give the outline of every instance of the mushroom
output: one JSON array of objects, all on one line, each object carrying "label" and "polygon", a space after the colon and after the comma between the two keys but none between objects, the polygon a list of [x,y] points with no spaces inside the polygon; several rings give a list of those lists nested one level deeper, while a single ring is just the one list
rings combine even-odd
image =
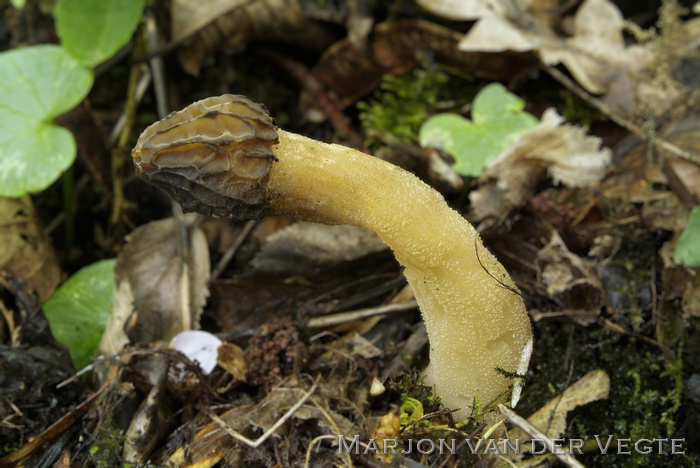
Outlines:
[{"label": "mushroom", "polygon": [[532,348],[531,325],[521,296],[504,268],[483,245],[477,232],[461,215],[449,207],[441,195],[410,173],[379,159],[350,148],[321,142],[276,128],[265,107],[254,103],[243,96],[223,95],[202,100],[155,123],[144,131],[132,153],[137,175],[163,189],[182,205],[184,210],[241,220],[266,215],[288,215],[301,219],[329,224],[363,225],[375,231],[393,250],[414,292],[425,323],[430,345],[430,363],[425,372],[425,383],[432,386],[446,407],[457,408],[456,417],[467,418],[477,406],[484,407],[503,401],[510,395],[512,406],[517,402]]}]

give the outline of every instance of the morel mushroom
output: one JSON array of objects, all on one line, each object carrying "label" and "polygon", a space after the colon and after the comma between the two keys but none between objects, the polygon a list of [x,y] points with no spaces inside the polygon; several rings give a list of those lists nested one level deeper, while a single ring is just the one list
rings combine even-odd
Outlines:
[{"label": "morel mushroom", "polygon": [[413,175],[393,165],[353,149],[321,142],[276,128],[266,109],[242,96],[225,95],[201,100],[145,129],[132,153],[138,175],[163,189],[181,204],[184,210],[241,220],[264,215],[287,215],[320,223],[361,225],[371,228],[391,247],[415,293],[426,327],[430,344],[430,363],[425,372],[425,382],[433,387],[445,406],[460,409],[456,416],[463,418],[471,414],[476,404],[484,406],[501,401],[511,393],[511,405],[518,401],[521,385],[520,374],[526,371],[532,347],[531,326],[522,298],[504,268],[483,245],[475,229],[447,204],[441,195]]}]

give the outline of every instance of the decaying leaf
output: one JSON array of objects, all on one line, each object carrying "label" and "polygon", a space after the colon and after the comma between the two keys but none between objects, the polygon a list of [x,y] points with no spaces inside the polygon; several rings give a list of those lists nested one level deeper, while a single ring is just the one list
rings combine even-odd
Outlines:
[{"label": "decaying leaf", "polygon": [[538,252],[537,257],[538,274],[540,282],[545,285],[548,294],[553,297],[570,290],[579,285],[593,287],[596,291],[601,289],[600,281],[594,270],[590,261],[576,255],[570,251],[556,231],[552,231],[552,236],[547,245]]},{"label": "decaying leaf", "polygon": [[124,327],[134,310],[134,297],[130,282],[126,281],[118,283],[112,312],[107,321],[99,346],[99,354],[110,355],[120,352],[130,342],[129,338],[126,334]]},{"label": "decaying leaf", "polygon": [[602,94],[609,91],[614,81],[640,72],[651,65],[653,54],[640,46],[626,46],[622,33],[624,21],[617,7],[607,0],[586,0],[574,16],[572,36],[568,38],[563,38],[556,34],[545,24],[523,8],[519,15],[514,15],[510,9],[490,9],[482,14],[479,21],[460,43],[460,50],[471,51],[494,51],[510,50],[525,51],[534,50],[538,52],[543,62],[549,65],[564,64],[587,90],[593,93]]},{"label": "decaying leaf", "polygon": [[234,377],[238,382],[247,382],[246,375],[248,371],[248,364],[243,350],[238,346],[232,343],[223,343],[218,350],[218,354],[217,363]]},{"label": "decaying leaf", "polygon": [[550,401],[528,418],[531,423],[542,429],[549,438],[560,438],[566,430],[566,414],[575,408],[600,399],[607,399],[610,389],[610,379],[604,370],[599,369],[590,372],[569,387],[560,395]]},{"label": "decaying leaf", "polygon": [[152,451],[171,427],[173,420],[169,415],[173,413],[174,407],[172,400],[165,394],[165,380],[167,376],[168,361],[158,356],[150,362],[150,376],[155,380],[147,396],[141,403],[131,420],[128,428],[124,435],[125,439],[122,452],[125,461],[138,464],[142,464],[148,460]]},{"label": "decaying leaf", "polygon": [[[459,68],[462,73],[468,73],[481,78],[493,80],[507,80],[535,62],[531,54],[505,52],[500,54],[473,52],[465,53],[456,48],[463,35],[443,26],[423,20],[403,19],[377,24],[369,35],[366,48],[361,50],[349,39],[343,39],[327,49],[312,70],[313,75],[319,79],[327,89],[337,96],[341,109],[351,105],[374,90],[386,74],[398,75],[415,69],[420,64],[415,51],[428,49],[435,56],[435,60]],[[307,99],[305,106],[309,107],[316,104]]]},{"label": "decaying leaf", "polygon": [[180,54],[180,58],[186,71],[191,74],[197,76],[203,59],[209,54],[225,45],[232,46],[243,42],[256,40],[293,42],[306,47],[315,49],[325,44],[330,40],[330,36],[319,24],[305,17],[297,0],[174,0],[172,7],[172,37],[175,42],[184,41]]},{"label": "decaying leaf", "polygon": [[282,274],[288,276],[299,275],[303,276],[313,274],[321,268],[357,259],[369,254],[382,251],[388,248],[375,233],[365,228],[356,226],[333,226],[304,222],[298,222],[269,236],[268,243],[253,260],[252,264],[260,272],[271,274]]},{"label": "decaying leaf", "polygon": [[700,318],[700,276],[696,272],[688,283],[683,295],[683,300],[682,304],[684,315],[687,318],[693,317],[694,318]]},{"label": "decaying leaf", "polygon": [[[212,421],[196,433],[193,440],[185,446],[181,446],[171,454],[169,458],[162,461],[169,466],[184,466],[202,468],[210,468],[226,457],[229,462],[229,466],[239,466],[242,462],[241,457],[243,444],[232,438],[218,422]],[[246,425],[245,415],[251,408],[247,406],[239,406],[223,412],[218,418],[228,427],[237,431],[242,431]]]},{"label": "decaying leaf", "polygon": [[[563,436],[567,428],[567,416],[568,412],[580,406],[602,399],[607,399],[610,389],[610,379],[604,370],[598,369],[588,373],[538,410],[526,420],[537,428],[546,436],[551,439],[557,439]],[[524,449],[522,453],[510,454],[516,459],[520,459],[528,446],[525,442],[531,438],[521,428],[516,428],[508,432],[509,439],[514,445],[517,440]]]},{"label": "decaying leaf", "polygon": [[352,347],[352,354],[360,356],[367,359],[375,358],[383,355],[382,350],[377,347],[368,340],[358,333],[352,333],[350,343]]},{"label": "decaying leaf", "polygon": [[[625,20],[616,6],[610,0],[585,0],[573,16],[559,19],[559,3],[546,0],[490,0],[486,2],[463,2],[464,9],[450,1],[423,2],[423,6],[436,14],[454,19],[479,19],[458,45],[461,51],[488,52],[513,51],[537,53],[544,64],[550,66],[564,64],[584,89],[594,94],[600,94],[608,110],[624,117],[635,116],[652,108],[657,116],[674,109],[695,87],[687,71],[697,60],[698,31],[700,24],[699,19],[681,20],[685,10],[674,2],[665,2],[660,10],[659,31],[644,31]],[[639,44],[628,44],[623,34],[627,28],[635,31]],[[564,36],[558,31],[567,31]]]},{"label": "decaying leaf", "polygon": [[56,254],[53,249],[50,239],[43,229],[30,197],[26,196],[20,198],[0,198],[0,246],[0,272],[6,272],[27,283],[28,289],[35,292],[41,301],[46,300],[56,288],[61,279],[61,271]]},{"label": "decaying leaf", "polygon": [[[285,386],[277,386],[270,391],[265,398],[257,407],[247,415],[248,422],[257,427],[266,430],[270,427],[291,407],[305,395],[306,391],[302,388],[292,388]],[[327,402],[313,397],[295,412],[294,417],[303,420],[314,419],[319,427],[327,434],[354,434],[357,429],[352,422],[327,406]]]},{"label": "decaying leaf", "polygon": [[481,179],[482,185],[470,194],[475,220],[479,221],[489,218],[504,219],[513,208],[524,206],[532,197],[536,185],[545,170],[554,181],[570,187],[582,187],[595,185],[603,178],[613,157],[609,148],[600,148],[601,139],[586,134],[583,128],[563,123],[563,118],[553,109],[547,109],[544,113],[541,122],[535,127],[521,135],[513,145],[502,153],[485,171]]},{"label": "decaying leaf", "polygon": [[184,215],[182,225],[174,218],[152,222],[133,231],[129,238],[129,242],[120,254],[115,268],[117,285],[114,311],[108,323],[100,348],[101,353],[109,354],[120,351],[124,341],[123,330],[132,344],[164,340],[169,341],[179,332],[199,327],[200,316],[208,294],[207,283],[210,271],[209,253],[204,235],[196,225],[197,215]]},{"label": "decaying leaf", "polygon": [[435,15],[457,21],[466,21],[478,19],[495,11],[501,11],[502,6],[502,2],[498,0],[436,0],[418,0],[418,4]]}]

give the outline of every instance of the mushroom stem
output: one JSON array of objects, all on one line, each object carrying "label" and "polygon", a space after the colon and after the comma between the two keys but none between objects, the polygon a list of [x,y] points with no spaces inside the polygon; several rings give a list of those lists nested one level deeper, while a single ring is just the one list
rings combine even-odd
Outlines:
[{"label": "mushroom stem", "polygon": [[141,136],[133,153],[138,175],[160,186],[180,202],[185,210],[236,217],[266,214],[287,215],[321,223],[363,225],[375,231],[393,250],[414,292],[422,313],[430,344],[430,363],[425,372],[426,380],[447,407],[461,409],[455,414],[460,418],[468,418],[477,404],[484,406],[510,399],[513,405],[518,401],[522,380],[518,375],[526,371],[532,346],[531,325],[521,297],[505,269],[483,245],[475,229],[445,202],[441,195],[413,175],[391,164],[347,147],[324,143],[275,128],[265,110],[241,96],[227,95],[198,102],[149,127]]},{"label": "mushroom stem", "polygon": [[393,250],[397,259],[405,268],[404,273],[413,289],[425,323],[430,345],[430,363],[425,372],[426,384],[431,385],[447,407],[462,409],[457,413],[461,418],[471,414],[476,397],[483,406],[504,399],[514,382],[514,375],[526,371],[532,339],[530,322],[522,300],[506,270],[483,245],[476,230],[445,202],[441,195],[409,172],[379,159],[340,145],[327,144],[278,129],[279,144],[272,149],[279,161],[272,165],[266,190],[270,214],[283,214],[321,223],[363,225],[375,231]]}]

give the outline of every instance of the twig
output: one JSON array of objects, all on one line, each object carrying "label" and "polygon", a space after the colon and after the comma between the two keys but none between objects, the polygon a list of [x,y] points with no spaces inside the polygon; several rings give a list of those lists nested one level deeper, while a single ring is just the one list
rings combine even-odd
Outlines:
[{"label": "twig", "polygon": [[353,311],[344,312],[310,319],[306,325],[311,328],[318,328],[334,326],[349,322],[374,316],[407,311],[418,307],[416,300],[411,300],[403,303],[389,304],[376,307],[360,309]]},{"label": "twig", "polygon": [[41,452],[45,445],[55,440],[84,416],[88,411],[96,400],[111,384],[115,374],[113,373],[100,388],[79,404],[73,409],[67,412],[43,431],[20,448],[1,458],[0,459],[0,467],[4,467],[19,466],[31,456]]},{"label": "twig", "polygon": [[217,279],[221,274],[233,257],[242,244],[249,235],[257,223],[257,220],[249,220],[243,227],[241,232],[235,241],[219,261],[210,278],[210,283]]},{"label": "twig", "polygon": [[[142,65],[142,75],[136,88],[136,92],[134,97],[137,107],[151,83],[152,75],[148,67]],[[115,145],[126,123],[126,113],[127,109],[125,108],[113,128],[108,141],[108,145],[111,147]]]},{"label": "twig", "polygon": [[[320,441],[325,440],[337,440],[339,436],[335,435],[321,435],[311,440],[310,444],[307,448],[305,460],[304,464],[304,468],[309,468],[310,464],[310,461],[312,450],[316,444],[320,443]],[[350,463],[347,466],[351,467],[354,466],[350,457],[346,451],[346,463]]]},{"label": "twig", "polygon": [[208,413],[210,418],[215,422],[227,433],[232,437],[244,443],[252,448],[257,448],[263,443],[283,424],[292,417],[295,413],[315,391],[319,383],[320,377],[317,378],[307,393],[289,409],[285,415],[278,420],[256,440],[252,440],[239,433],[229,426],[226,422],[210,411]]},{"label": "twig", "polygon": [[612,321],[606,318],[602,322],[605,327],[610,330],[617,333],[624,335],[631,336],[652,345],[657,347],[663,351],[668,352],[677,352],[674,348],[666,344],[653,339],[635,332],[628,330]]},{"label": "twig", "polygon": [[513,411],[509,409],[502,404],[498,404],[498,410],[508,421],[517,426],[532,437],[540,440],[547,445],[548,450],[562,462],[567,466],[574,468],[585,468],[584,465],[579,462],[570,454],[566,452],[560,447],[555,445],[553,441],[526,420]]},{"label": "twig", "polygon": [[592,96],[564,74],[555,68],[550,66],[543,67],[550,75],[583,100],[591,105],[607,116],[617,124],[628,130],[643,141],[647,141],[653,145],[659,150],[665,151],[673,155],[696,163],[700,163],[700,156],[694,154],[684,150],[673,144],[663,139],[656,137],[650,137],[644,129],[618,114],[609,106],[601,100]]},{"label": "twig", "polygon": [[136,64],[131,66],[124,112],[125,118],[124,126],[120,132],[117,147],[112,149],[111,160],[111,171],[113,188],[112,211],[109,224],[113,235],[122,216],[124,207],[126,203],[124,195],[122,173],[126,159],[125,155],[129,152],[127,148],[129,144],[135,118],[137,102],[135,97],[141,74],[141,66]]},{"label": "twig", "polygon": [[[340,428],[338,426],[335,421],[325,409],[315,398],[311,398],[311,401],[326,419],[331,427],[335,432],[335,434],[341,434]],[[307,450],[305,464],[305,468],[308,467],[308,463],[310,456],[311,451],[311,447],[314,445],[314,441],[320,438],[337,438],[337,435],[328,435],[326,436],[320,436],[313,440],[311,442]],[[352,459],[347,451],[345,453],[345,466],[352,468],[353,466]]]},{"label": "twig", "polygon": [[352,127],[348,119],[342,112],[340,104],[337,99],[326,88],[311,71],[302,64],[284,55],[267,48],[260,48],[261,53],[273,61],[287,72],[298,81],[307,92],[312,95],[315,103],[326,116],[335,128],[346,136],[351,145],[364,151],[363,140],[362,136]]},{"label": "twig", "polygon": [[[155,94],[158,114],[161,119],[165,117],[169,111],[169,107],[166,90],[164,65],[162,56],[158,55],[154,55],[149,59],[149,63],[153,76]],[[159,49],[160,45],[158,30],[153,13],[149,8],[146,15],[146,32],[147,52]]]}]

